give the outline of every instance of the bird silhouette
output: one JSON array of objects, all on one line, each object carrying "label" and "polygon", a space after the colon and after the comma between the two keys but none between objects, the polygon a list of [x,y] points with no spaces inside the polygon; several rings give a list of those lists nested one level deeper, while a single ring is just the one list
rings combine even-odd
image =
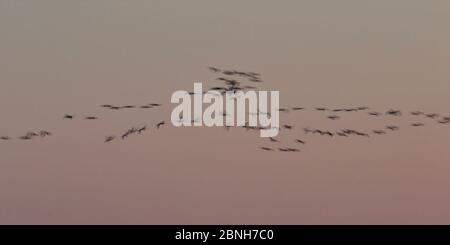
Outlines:
[{"label": "bird silhouette", "polygon": [[248,72],[247,75],[253,77],[257,77],[261,76],[261,74],[254,72]]},{"label": "bird silhouette", "polygon": [[235,72],[233,71],[226,70],[222,72],[224,75],[229,75],[230,76],[235,74]]},{"label": "bird silhouette", "polygon": [[262,83],[263,81],[261,79],[257,78],[250,78],[249,81],[257,83]]},{"label": "bird silhouette", "polygon": [[327,136],[333,137],[334,135],[333,133],[329,131],[325,131],[319,130],[318,129],[311,132],[314,134],[320,134],[322,136],[326,135]]},{"label": "bird silhouette", "polygon": [[229,79],[224,77],[223,77],[220,77],[216,78],[216,80],[222,81],[226,81]]},{"label": "bird silhouette", "polygon": [[213,67],[208,67],[209,70],[214,73],[220,72],[221,70],[217,68]]},{"label": "bird silhouette", "polygon": [[426,117],[434,119],[440,116],[438,115],[440,114],[434,113],[429,113],[431,114],[426,114]]},{"label": "bird silhouette", "polygon": [[273,151],[273,149],[268,147],[261,147],[262,150],[269,151]]},{"label": "bird silhouette", "polygon": [[424,126],[424,124],[422,123],[412,123],[411,126],[416,127]]},{"label": "bird silhouette", "polygon": [[87,116],[89,117],[85,117],[85,119],[90,120],[97,120],[98,118],[99,117],[91,116]]},{"label": "bird silhouette", "polygon": [[386,134],[386,132],[382,130],[373,130],[373,133],[381,135],[384,134]]},{"label": "bird silhouette", "polygon": [[287,151],[292,152],[300,152],[300,150],[295,148],[286,148]]},{"label": "bird silhouette", "polygon": [[19,137],[19,139],[24,140],[31,140],[32,138],[32,136],[28,135],[23,136]]},{"label": "bird silhouette", "polygon": [[336,115],[331,115],[327,117],[328,119],[335,120],[340,119],[340,117]]},{"label": "bird silhouette", "polygon": [[298,143],[302,144],[306,144],[306,142],[302,140],[298,139],[294,140]]},{"label": "bird silhouette", "polygon": [[216,87],[218,86],[210,88],[210,90],[218,91],[223,90],[224,91],[228,89],[224,87]]},{"label": "bird silhouette", "polygon": [[382,114],[378,112],[369,112],[369,115],[374,116],[379,116]]},{"label": "bird silhouette", "polygon": [[319,107],[314,109],[317,111],[327,111],[328,109],[327,108]]},{"label": "bird silhouette", "polygon": [[356,134],[357,131],[349,129],[344,129],[346,130],[342,130],[342,134],[343,133],[347,135]]},{"label": "bird silhouette", "polygon": [[39,133],[40,136],[43,137],[49,136],[52,134],[50,132],[43,130],[42,129]]},{"label": "bird silhouette", "polygon": [[122,135],[121,138],[123,140],[129,136],[130,134],[130,132],[128,131]]},{"label": "bird silhouette", "polygon": [[113,141],[115,138],[115,136],[108,136],[106,137],[104,142],[107,143]]},{"label": "bird silhouette", "polygon": [[438,121],[438,123],[443,124],[450,124],[450,117],[443,117],[442,119]]},{"label": "bird silhouette", "polygon": [[387,115],[397,116],[401,116],[402,114],[403,113],[399,110],[398,110],[391,109],[387,111],[386,114]]},{"label": "bird silhouette", "polygon": [[244,77],[248,76],[249,75],[245,72],[237,71],[235,69],[234,73],[237,75]]},{"label": "bird silhouette", "polygon": [[140,128],[139,128],[137,132],[139,133],[137,134],[140,134],[146,130],[147,128],[147,126],[145,126]]},{"label": "bird silhouette", "polygon": [[414,111],[409,113],[412,115],[415,116],[423,115],[424,113],[420,111]]},{"label": "bird silhouette", "polygon": [[11,140],[11,138],[7,136],[1,136],[0,139],[3,140],[8,141],[6,140]]},{"label": "bird silhouette", "polygon": [[241,84],[237,81],[232,79],[227,79],[225,82],[225,84],[233,87],[238,86]]},{"label": "bird silhouette", "polygon": [[138,132],[138,128],[134,127],[133,127],[130,129],[129,130],[130,133],[134,133]]},{"label": "bird silhouette", "polygon": [[70,120],[74,118],[76,116],[68,114],[67,114],[62,118],[65,119],[70,119]]},{"label": "bird silhouette", "polygon": [[139,130],[134,127],[133,127],[129,129],[121,136],[122,140],[123,140],[129,136],[130,135],[136,132],[138,131],[136,130]]},{"label": "bird silhouette", "polygon": [[320,130],[316,129],[317,130],[313,130],[312,133],[315,134],[321,134],[321,136],[324,132]]},{"label": "bird silhouette", "polygon": [[294,107],[290,109],[293,109],[291,110],[298,111],[303,110],[306,108],[300,107]]},{"label": "bird silhouette", "polygon": [[158,129],[165,124],[165,121],[161,121],[163,122],[159,122],[156,127],[158,128],[156,129]]},{"label": "bird silhouette", "polygon": [[26,135],[27,136],[31,137],[38,136],[39,136],[39,134],[34,132],[27,132]]},{"label": "bird silhouette", "polygon": [[357,132],[356,135],[366,137],[370,137],[367,133]]},{"label": "bird silhouette", "polygon": [[327,131],[322,133],[324,134],[322,135],[326,135],[332,137],[335,135],[331,132]]},{"label": "bird silhouette", "polygon": [[386,129],[388,129],[392,131],[396,131],[400,129],[399,128],[398,126],[386,126]]}]

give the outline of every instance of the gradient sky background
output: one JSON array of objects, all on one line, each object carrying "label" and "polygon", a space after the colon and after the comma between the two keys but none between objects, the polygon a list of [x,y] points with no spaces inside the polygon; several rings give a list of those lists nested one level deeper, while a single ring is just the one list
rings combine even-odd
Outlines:
[{"label": "gradient sky background", "polygon": [[[281,106],[329,107],[366,106],[381,111],[393,108],[450,114],[450,1],[418,0],[265,1],[261,0],[125,1],[116,0],[72,1],[47,0],[35,1],[0,0],[0,135],[20,136],[28,131],[45,129],[55,133],[52,137],[29,142],[18,141],[0,142],[0,224],[7,224],[278,224],[450,224],[450,126],[440,125],[429,119],[415,120],[411,116],[371,118],[363,114],[345,114],[342,120],[331,122],[322,114],[309,111],[282,115],[281,122],[295,124],[296,131],[281,133],[280,137],[289,145],[297,137],[309,141],[300,154],[266,153],[256,148],[271,144],[255,132],[244,134],[241,128],[226,133],[222,128],[165,128],[157,132],[154,128],[143,136],[106,144],[102,143],[105,135],[122,133],[129,127],[155,123],[170,118],[170,96],[176,89],[192,90],[194,82],[215,83],[205,67],[211,66],[260,72],[266,82],[261,88],[280,91]],[[403,128],[398,133],[367,139],[329,139],[302,135],[301,127],[375,129],[395,123]],[[100,104],[144,104],[152,102],[165,103],[165,108],[143,111],[108,112],[99,108]],[[82,120],[62,121],[64,113],[74,113],[78,117],[97,115],[102,120],[92,122]],[[413,129],[408,124],[417,121],[427,123],[426,127]]]}]

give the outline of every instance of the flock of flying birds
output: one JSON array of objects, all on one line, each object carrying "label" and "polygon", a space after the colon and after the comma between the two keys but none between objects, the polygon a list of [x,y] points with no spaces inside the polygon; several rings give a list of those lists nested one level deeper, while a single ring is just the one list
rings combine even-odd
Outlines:
[{"label": "flock of flying birds", "polygon": [[[309,134],[327,137],[331,138],[336,137],[349,137],[354,136],[365,137],[369,137],[372,135],[383,135],[391,132],[400,130],[400,126],[392,125],[387,125],[382,129],[375,129],[368,132],[364,132],[352,129],[332,130],[317,129],[309,127],[305,127],[302,129],[304,134]],[[361,112],[366,111],[369,116],[380,116],[384,115],[391,116],[402,116],[402,111],[398,110],[389,110],[383,113],[368,110],[371,108],[365,107],[333,109],[318,107],[320,108],[312,108],[316,111],[329,112]],[[418,111],[414,111],[409,114],[418,117],[434,119],[438,119],[436,122],[443,125],[450,125],[450,116],[442,117],[436,113],[426,113]],[[269,147],[265,146],[260,148],[265,151],[295,152],[299,152],[301,149],[288,147]],[[287,107],[279,110],[285,112],[293,111],[306,110],[306,108],[300,107],[294,107],[289,109]],[[410,127],[420,127],[425,126],[425,123],[420,122],[410,123]],[[337,120],[342,117],[334,114],[326,117],[331,120]],[[284,124],[281,129],[292,130],[295,126]],[[306,141],[301,139],[295,139],[294,142],[301,145],[306,144]],[[270,138],[271,143],[281,143],[278,139]]]},{"label": "flock of flying birds", "polygon": [[[257,84],[264,82],[260,74],[253,72],[245,72],[234,70],[224,70],[214,67],[208,67],[209,71],[217,75],[216,81],[223,84],[222,86],[211,86],[209,90],[219,91],[223,94],[228,93],[236,93],[237,91],[254,90],[258,89]],[[341,119],[343,113],[357,112],[366,114],[371,117],[389,116],[396,117],[400,117],[405,113],[400,110],[391,109],[384,112],[372,111],[366,106],[350,108],[328,108],[322,107],[308,108],[302,107],[280,108],[280,113],[298,112],[307,110],[311,110],[326,113],[326,119],[331,120],[337,120]],[[391,132],[400,130],[400,127],[396,125],[386,125],[384,128],[371,130],[370,132],[364,132],[352,129],[332,130],[328,130],[306,127],[302,129],[304,134],[308,134],[333,138],[334,137],[349,137],[353,136],[362,137],[369,137],[372,135],[383,135]],[[427,113],[420,111],[413,111],[408,114],[417,118],[417,121],[410,124],[410,127],[422,127],[426,124],[420,121],[426,118],[435,120],[435,122],[444,125],[450,125],[450,116],[442,116],[436,113]],[[114,135],[105,136],[104,142],[107,143],[117,140],[124,140],[130,136],[135,134],[140,135],[151,128],[147,125],[137,127],[133,127],[126,130],[118,136]],[[150,109],[164,106],[158,102],[138,106],[134,105],[130,105],[120,106],[108,104],[100,105],[103,109],[116,111],[131,109]],[[259,147],[262,151],[296,152],[300,152],[300,149],[295,147],[279,147],[281,141],[276,138],[269,138],[271,145]],[[43,138],[52,136],[51,132],[44,130],[37,132],[28,132],[16,138],[20,140],[29,141],[37,138]],[[293,130],[295,126],[287,124],[280,125],[280,130]],[[299,146],[308,143],[303,139],[294,139],[293,143]],[[249,126],[248,123],[242,127],[248,130],[260,130],[262,127]],[[163,119],[153,127],[160,129],[167,124]],[[67,114],[63,116],[63,120],[72,120],[77,117],[72,114]],[[13,140],[13,137],[7,136],[0,136],[0,141],[8,141]],[[86,120],[99,120],[100,118],[96,116],[88,116],[83,118]],[[267,112],[259,112],[255,114],[270,114]],[[223,113],[224,118],[228,115],[225,111]],[[194,95],[194,92],[189,92],[190,95]],[[182,114],[179,120],[183,120]],[[230,126],[224,126],[228,130]],[[200,119],[194,119],[193,122]]]}]

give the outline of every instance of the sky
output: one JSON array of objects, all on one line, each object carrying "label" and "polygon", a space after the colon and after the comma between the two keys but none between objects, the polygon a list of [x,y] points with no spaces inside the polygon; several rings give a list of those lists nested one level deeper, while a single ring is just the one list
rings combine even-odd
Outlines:
[{"label": "sky", "polygon": [[[450,151],[450,126],[437,124],[432,119],[410,117],[407,112],[417,110],[449,116],[450,67],[450,1],[395,0],[363,1],[358,0],[282,1],[255,0],[129,1],[112,0],[70,1],[45,0],[37,1],[0,0],[0,134],[15,138],[7,142],[0,141],[0,224],[450,224]],[[243,133],[244,129],[200,128],[175,128],[168,125],[157,131],[154,125],[162,120],[170,121],[170,112],[175,106],[170,103],[171,94],[177,90],[192,90],[194,82],[217,85],[216,76],[207,70],[208,66],[261,73],[264,82],[260,89],[280,91],[280,106],[325,107],[333,108],[363,106],[382,112],[392,108],[402,110],[405,116],[372,118],[362,113],[344,114],[340,120],[328,121],[325,114],[311,110],[281,114],[281,123],[294,125],[294,130],[279,133],[283,145],[296,146],[293,140],[300,137],[308,142],[299,153],[264,152],[257,148],[272,145],[267,139],[261,139],[258,132]],[[368,130],[381,128],[389,124],[400,125],[400,131],[380,137],[341,139],[330,139],[304,134],[301,129],[306,126],[334,130],[345,128]],[[119,134],[129,128],[143,125],[151,127],[145,134],[104,144],[104,136]],[[119,105],[164,104],[161,108],[112,112],[98,107],[106,103]],[[54,134],[50,137],[26,142],[16,139],[27,131],[49,130]],[[423,122],[427,127],[409,128],[411,122]],[[61,119],[67,113],[77,116],[71,121]],[[92,115],[100,117],[95,122],[81,119]]]}]

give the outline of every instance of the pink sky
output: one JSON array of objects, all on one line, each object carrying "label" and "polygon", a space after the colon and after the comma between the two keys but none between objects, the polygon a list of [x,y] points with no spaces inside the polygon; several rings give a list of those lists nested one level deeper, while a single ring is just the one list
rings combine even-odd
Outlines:
[{"label": "pink sky", "polygon": [[[432,119],[420,119],[427,127],[411,128],[408,124],[417,121],[413,116],[371,118],[363,114],[343,114],[342,120],[330,121],[323,114],[309,110],[281,115],[281,123],[293,124],[296,130],[280,132],[281,143],[295,146],[294,138],[303,138],[307,143],[299,154],[265,153],[257,148],[271,143],[254,132],[247,133],[242,129],[226,131],[220,128],[153,128],[157,122],[170,119],[170,96],[176,89],[192,90],[194,82],[215,83],[215,76],[207,71],[208,66],[259,72],[265,81],[260,88],[280,91],[281,106],[334,107],[369,106],[378,112],[397,107],[404,111],[421,110],[449,116],[450,66],[450,2],[433,0],[327,1],[199,1],[122,1],[118,0],[70,1],[45,0],[39,1],[0,0],[0,134],[16,138],[9,142],[0,141],[0,224],[7,224],[271,224],[450,224],[450,218],[450,126],[437,124]],[[372,138],[330,139],[303,134],[301,128],[307,126],[337,130],[345,127],[372,131],[388,124],[400,125],[400,132]],[[140,137],[104,144],[104,136],[122,132],[130,127],[149,124],[152,129]],[[164,103],[161,109],[112,112],[99,108],[101,104],[146,104],[153,102]],[[52,137],[26,142],[15,139],[27,132],[42,129],[53,132]],[[73,113],[78,117],[70,122],[61,120],[64,113]],[[89,115],[100,116],[98,121],[80,120]]]}]

